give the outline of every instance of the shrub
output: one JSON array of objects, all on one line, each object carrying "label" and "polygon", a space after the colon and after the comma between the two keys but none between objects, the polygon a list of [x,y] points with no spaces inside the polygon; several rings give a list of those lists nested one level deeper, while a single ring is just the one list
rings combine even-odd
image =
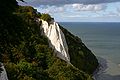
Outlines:
[{"label": "shrub", "polygon": [[50,22],[52,18],[51,17],[49,14],[41,14],[41,17],[39,17],[45,21]]}]

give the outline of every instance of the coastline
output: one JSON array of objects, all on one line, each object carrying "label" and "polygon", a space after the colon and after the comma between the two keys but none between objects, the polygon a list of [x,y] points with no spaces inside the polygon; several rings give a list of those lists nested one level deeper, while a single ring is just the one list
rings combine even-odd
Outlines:
[{"label": "coastline", "polygon": [[99,76],[104,73],[106,72],[104,71],[108,68],[107,61],[107,60],[101,57],[97,57],[99,65],[98,67],[93,74],[93,78],[94,80],[98,80],[98,76]]},{"label": "coastline", "polygon": [[[93,79],[96,80],[120,80],[120,71],[119,73],[120,69],[119,66],[116,64],[108,60],[101,57],[97,57],[99,64],[98,69],[96,69],[96,70],[93,74]],[[118,68],[117,69],[117,70],[114,69]]]}]

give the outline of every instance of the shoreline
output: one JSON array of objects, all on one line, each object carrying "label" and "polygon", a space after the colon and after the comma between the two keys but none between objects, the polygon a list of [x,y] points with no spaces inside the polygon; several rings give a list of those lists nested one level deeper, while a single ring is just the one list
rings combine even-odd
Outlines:
[{"label": "shoreline", "polygon": [[93,79],[96,80],[120,80],[120,67],[116,64],[112,62],[111,61],[101,57],[97,57],[99,64],[98,68],[97,68],[93,74]]},{"label": "shoreline", "polygon": [[97,69],[95,70],[93,74],[93,78],[94,80],[98,80],[98,76],[99,76],[104,73],[105,73],[105,71],[108,67],[107,62],[108,64],[107,60],[101,57],[97,57],[99,65]]}]

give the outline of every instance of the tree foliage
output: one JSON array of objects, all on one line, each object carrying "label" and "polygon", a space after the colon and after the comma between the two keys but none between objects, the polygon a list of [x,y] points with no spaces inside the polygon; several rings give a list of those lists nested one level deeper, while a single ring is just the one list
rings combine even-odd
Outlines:
[{"label": "tree foliage", "polygon": [[51,17],[49,14],[41,14],[41,17],[39,17],[45,21],[50,22],[52,18]]}]

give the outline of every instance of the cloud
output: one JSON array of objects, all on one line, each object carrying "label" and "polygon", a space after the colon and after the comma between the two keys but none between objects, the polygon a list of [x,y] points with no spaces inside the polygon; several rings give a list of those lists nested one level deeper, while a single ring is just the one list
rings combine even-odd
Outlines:
[{"label": "cloud", "polygon": [[114,12],[110,12],[106,15],[104,16],[115,17],[119,17],[119,14]]},{"label": "cloud", "polygon": [[64,6],[58,6],[60,7],[56,6],[50,6],[48,5],[44,6],[46,5],[42,5],[38,7],[37,6],[37,10],[43,13],[52,13],[50,14],[58,13],[65,12],[65,10]]},{"label": "cloud", "polygon": [[71,4],[77,3],[82,4],[96,4],[105,3],[116,2],[120,2],[120,0],[26,0],[27,4],[25,3],[18,2],[20,3],[18,4],[27,5],[37,6],[42,5],[58,5]]},{"label": "cloud", "polygon": [[106,6],[101,4],[94,4],[90,5],[92,4],[87,5],[79,4],[73,4],[72,6],[75,10],[82,11],[98,11],[102,10],[106,8]]},{"label": "cloud", "polygon": [[[39,12],[44,13],[48,13],[54,17],[57,21],[65,21],[74,20],[78,21],[82,19],[89,19],[91,21],[92,18],[97,19],[102,19],[104,22],[104,19],[109,20],[110,18],[116,21],[116,19],[117,21],[119,17],[120,18],[120,0],[25,0],[29,2],[26,3],[28,4],[20,2],[19,4],[24,5],[30,5],[37,9]],[[120,21],[120,19],[118,20]],[[96,21],[95,19],[94,21]],[[113,3],[110,3],[111,2]]]},{"label": "cloud", "polygon": [[58,6],[52,5],[54,6],[46,5],[42,5],[38,7],[35,7],[39,10],[38,11],[45,13],[49,13],[53,14],[58,13],[62,13],[67,12],[67,14],[70,13],[78,12],[85,11],[92,11],[90,12],[95,11],[93,12],[97,11],[101,11],[106,9],[106,5],[102,4],[91,4],[87,5],[81,4],[65,4],[67,5]]},{"label": "cloud", "polygon": [[64,15],[61,17],[72,18],[88,18],[90,16],[86,15]]},{"label": "cloud", "polygon": [[117,12],[120,13],[120,7],[117,7]]}]

